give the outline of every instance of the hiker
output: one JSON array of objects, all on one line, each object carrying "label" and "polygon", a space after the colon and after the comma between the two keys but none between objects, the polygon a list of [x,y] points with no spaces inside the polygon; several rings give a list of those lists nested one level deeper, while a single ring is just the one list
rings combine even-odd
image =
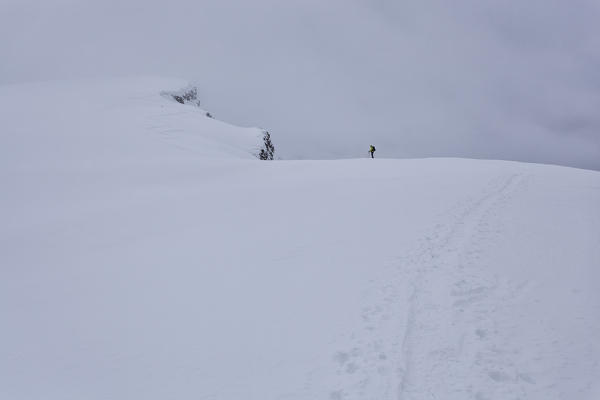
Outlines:
[{"label": "hiker", "polygon": [[372,145],[370,145],[369,154],[370,152],[371,158],[374,158],[374,153],[376,150],[376,148]]}]

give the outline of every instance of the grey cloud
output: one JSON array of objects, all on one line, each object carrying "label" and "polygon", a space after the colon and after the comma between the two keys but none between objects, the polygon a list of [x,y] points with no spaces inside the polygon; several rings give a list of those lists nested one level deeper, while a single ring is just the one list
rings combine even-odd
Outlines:
[{"label": "grey cloud", "polygon": [[600,27],[600,7],[596,1],[518,0],[463,1],[317,0],[196,1],[116,0],[0,0],[0,56],[0,82],[111,75],[152,74],[179,76],[199,83],[204,104],[218,117],[239,124],[269,127],[283,156],[308,158],[365,156],[368,144],[375,143],[381,156],[398,157],[446,156],[484,157],[553,163],[600,169],[600,137],[597,114],[600,104]]}]

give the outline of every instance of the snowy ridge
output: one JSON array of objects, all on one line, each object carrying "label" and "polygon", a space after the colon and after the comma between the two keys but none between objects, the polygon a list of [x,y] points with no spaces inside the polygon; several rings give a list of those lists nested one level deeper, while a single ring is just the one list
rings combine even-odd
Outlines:
[{"label": "snowy ridge", "polygon": [[[256,158],[263,145],[263,130],[256,128],[240,128],[206,116],[207,112],[195,106],[180,104],[165,94],[170,88],[174,93],[189,86],[186,82],[172,79],[146,77],[62,82],[53,82],[4,86],[0,88],[0,106],[4,115],[15,123],[8,124],[2,139],[4,148],[20,149],[37,152],[41,160],[45,159],[54,164],[58,160],[66,161],[84,157],[89,164],[91,156],[98,156],[98,162],[103,162],[105,157],[112,157],[115,161],[124,162],[131,159],[142,158],[147,161],[157,157],[200,158]],[[14,154],[7,153],[8,163],[13,165],[26,158],[27,154],[19,152]],[[83,146],[90,146],[89,151],[78,147],[79,143]]]}]

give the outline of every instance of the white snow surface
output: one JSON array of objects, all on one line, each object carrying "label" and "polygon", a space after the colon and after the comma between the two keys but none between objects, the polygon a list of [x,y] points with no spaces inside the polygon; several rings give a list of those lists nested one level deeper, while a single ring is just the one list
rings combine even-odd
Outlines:
[{"label": "white snow surface", "polygon": [[507,400],[600,399],[600,172],[511,162],[456,159],[300,161],[258,161],[252,154],[260,143],[259,129],[238,128],[206,117],[199,109],[160,97],[160,91],[180,88],[183,82],[151,78],[5,86],[0,89],[0,273],[0,399],[124,399],[263,399],[445,399]]}]

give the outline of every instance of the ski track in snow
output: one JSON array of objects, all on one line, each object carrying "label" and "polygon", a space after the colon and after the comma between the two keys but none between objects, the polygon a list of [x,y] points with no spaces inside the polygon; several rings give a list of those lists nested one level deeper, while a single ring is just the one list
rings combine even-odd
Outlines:
[{"label": "ski track in snow", "polygon": [[[430,236],[425,239],[419,254],[407,263],[420,266],[414,279],[402,349],[403,362],[399,372],[401,377],[398,388],[398,399],[443,398],[473,398],[482,400],[504,390],[502,386],[510,383],[519,384],[520,379],[530,385],[532,379],[526,371],[508,372],[515,365],[509,354],[514,352],[497,332],[498,304],[505,305],[517,296],[518,289],[512,282],[501,282],[497,277],[487,276],[480,260],[481,248],[494,232],[488,221],[498,208],[508,201],[523,179],[519,174],[492,181],[484,196],[452,213],[455,221],[448,231],[441,226]],[[515,392],[512,386],[506,394]]]},{"label": "ski track in snow", "polygon": [[[449,223],[438,223],[412,254],[389,263],[385,281],[374,284],[375,299],[362,311],[363,331],[351,333],[352,347],[335,353],[332,358],[337,371],[337,386],[328,394],[331,400],[341,400],[371,398],[408,400],[419,399],[472,399],[481,400],[513,397],[517,392],[524,400],[536,391],[536,379],[530,370],[532,361],[544,355],[530,354],[533,350],[513,347],[510,314],[519,300],[519,293],[527,287],[527,282],[511,282],[493,275],[487,271],[480,256],[485,247],[501,230],[499,221],[493,221],[498,211],[520,190],[524,190],[527,179],[522,173],[498,177],[491,181],[481,197],[458,204],[439,220],[449,219]],[[550,393],[547,386],[544,393]]]}]

